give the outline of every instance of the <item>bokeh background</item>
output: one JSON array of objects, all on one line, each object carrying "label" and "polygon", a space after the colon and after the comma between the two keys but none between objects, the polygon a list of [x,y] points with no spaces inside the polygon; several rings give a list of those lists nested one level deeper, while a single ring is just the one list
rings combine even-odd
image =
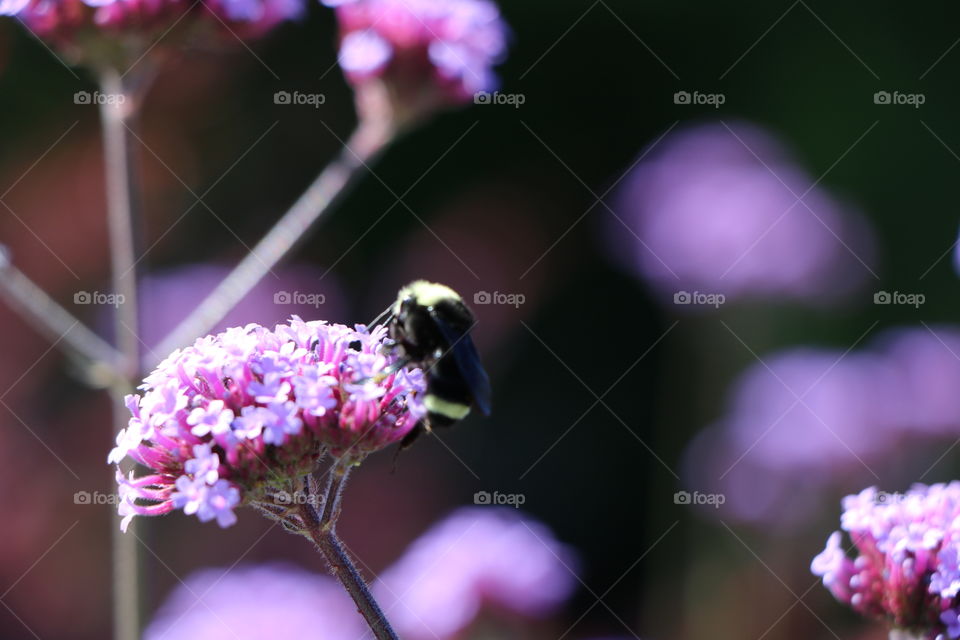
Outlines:
[{"label": "bokeh background", "polygon": [[[956,478],[960,416],[960,313],[953,250],[960,218],[955,195],[960,166],[960,7],[950,3],[845,5],[818,1],[711,3],[529,1],[501,6],[514,32],[509,59],[500,67],[504,93],[523,96],[523,105],[476,105],[438,117],[396,144],[296,253],[231,316],[232,323],[280,321],[291,313],[344,322],[368,322],[414,277],[448,282],[470,300],[480,293],[522,294],[523,304],[477,304],[476,339],[494,384],[494,412],[422,441],[395,462],[388,452],[368,460],[348,489],[340,532],[372,574],[390,565],[420,533],[479,491],[523,495],[523,509],[579,553],[577,591],[545,621],[511,627],[514,638],[884,638],[884,632],[843,611],[809,573],[809,562],[838,524],[840,497],[874,483],[887,491]],[[331,12],[315,5],[305,19],[252,46],[191,52],[167,61],[146,103],[140,156],[145,195],[144,266],[148,335],[160,335],[241,257],[337,151],[355,123],[351,93],[335,64],[335,24]],[[82,386],[58,350],[8,308],[0,308],[0,459],[3,520],[0,553],[0,637],[107,638],[109,627],[109,531],[113,506],[75,504],[75,492],[111,492],[109,399]],[[73,104],[74,92],[95,90],[90,76],[67,68],[10,20],[0,24],[0,236],[19,267],[106,336],[106,309],[72,304],[75,293],[110,287],[96,107]],[[176,514],[146,523],[146,608],[154,612],[183,577],[198,569],[284,560],[321,574],[324,566],[308,544],[243,510],[238,525],[225,531]],[[274,104],[277,90],[324,94],[321,108]],[[324,294],[318,307],[274,304],[279,291]],[[676,304],[675,293],[724,294],[723,304]],[[903,294],[889,305],[874,303],[878,292]],[[909,294],[923,294],[923,304],[896,304]]]}]

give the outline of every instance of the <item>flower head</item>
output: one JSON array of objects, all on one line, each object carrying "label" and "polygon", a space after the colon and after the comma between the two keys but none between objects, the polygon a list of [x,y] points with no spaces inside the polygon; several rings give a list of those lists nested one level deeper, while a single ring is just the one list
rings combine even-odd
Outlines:
[{"label": "flower head", "polygon": [[[865,279],[872,252],[872,233],[860,216],[821,187],[790,155],[773,134],[751,124],[710,122],[667,133],[644,153],[643,159],[630,171],[617,192],[614,215],[609,223],[611,240],[627,268],[641,276],[661,297],[684,304],[683,297],[673,298],[679,291],[723,294],[729,302],[737,298],[795,299],[811,303],[834,302]],[[705,306],[696,304],[677,308],[692,311]]]},{"label": "flower head", "polygon": [[918,638],[960,638],[960,564],[957,559],[960,545],[960,481],[947,484],[916,485],[905,494],[889,494],[870,488],[844,499],[841,526],[849,535],[857,554],[853,559],[843,552],[840,531],[831,534],[826,549],[813,560],[811,568],[838,600],[847,604],[861,614],[886,621],[891,627],[907,631]]},{"label": "flower head", "polygon": [[[127,396],[130,423],[119,435],[107,461],[117,464],[124,529],[133,515],[156,515],[178,509],[227,527],[235,521],[234,508],[280,491],[295,491],[300,476],[311,472],[326,451],[347,464],[359,462],[369,453],[401,440],[425,413],[420,400],[424,388],[421,377],[391,370],[395,359],[389,352],[385,328],[369,330],[319,322],[305,322],[297,317],[272,331],[254,324],[199,339],[193,346],[174,352],[146,378],[139,395]],[[121,475],[118,465],[126,456],[150,469],[150,474],[139,477]]]},{"label": "flower head", "polygon": [[[0,0],[0,14],[18,18],[32,31],[41,37],[70,49],[81,43],[86,45],[103,36],[127,42],[119,48],[134,45],[138,36],[157,36],[179,24],[186,14],[199,18],[215,29],[229,30],[242,36],[254,36],[261,35],[282,21],[298,18],[304,13],[305,0],[207,0],[198,4],[185,0]],[[143,48],[149,46],[151,38],[143,40]],[[110,47],[94,46],[99,51]]]},{"label": "flower head", "polygon": [[[708,509],[709,514],[787,528],[803,525],[825,500],[842,494],[843,488],[869,482],[870,469],[896,459],[897,465],[890,482],[908,482],[929,466],[924,453],[943,442],[953,442],[960,427],[960,362],[960,327],[949,325],[927,325],[887,329],[865,345],[849,350],[798,347],[763,355],[764,364],[749,366],[731,386],[727,409],[715,424],[702,431],[687,448],[684,475],[688,484],[726,495],[722,509]],[[806,486],[802,496],[794,490],[799,481]],[[792,504],[788,513],[780,507],[787,498]]]},{"label": "flower head", "polygon": [[495,4],[489,0],[320,0],[323,4],[335,8],[341,29],[340,64],[351,83],[361,89],[377,86],[386,88],[393,108],[418,112],[446,103],[462,103],[472,98],[476,92],[493,90],[497,81],[492,69],[506,53],[507,28]]}]

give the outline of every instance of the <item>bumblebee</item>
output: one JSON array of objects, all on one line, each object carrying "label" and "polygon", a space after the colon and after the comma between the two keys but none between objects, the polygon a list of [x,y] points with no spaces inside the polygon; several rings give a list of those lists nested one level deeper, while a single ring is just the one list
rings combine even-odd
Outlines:
[{"label": "bumblebee", "polygon": [[424,371],[426,383],[424,402],[427,411],[426,420],[421,422],[406,436],[401,444],[402,449],[408,446],[420,435],[434,426],[449,427],[468,415],[474,405],[485,415],[490,415],[490,383],[469,333],[476,321],[472,312],[456,292],[444,285],[418,280],[400,290],[388,323],[389,333],[398,352],[401,366],[419,367]]}]

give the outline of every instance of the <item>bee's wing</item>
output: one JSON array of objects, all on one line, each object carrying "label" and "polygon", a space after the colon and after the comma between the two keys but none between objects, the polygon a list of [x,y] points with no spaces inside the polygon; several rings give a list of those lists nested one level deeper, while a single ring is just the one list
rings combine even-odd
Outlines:
[{"label": "bee's wing", "polygon": [[477,406],[484,415],[489,416],[491,411],[491,391],[489,379],[481,364],[478,352],[471,338],[468,333],[457,331],[441,319],[434,316],[437,326],[444,338],[451,346],[447,357],[452,356],[465,380]]}]

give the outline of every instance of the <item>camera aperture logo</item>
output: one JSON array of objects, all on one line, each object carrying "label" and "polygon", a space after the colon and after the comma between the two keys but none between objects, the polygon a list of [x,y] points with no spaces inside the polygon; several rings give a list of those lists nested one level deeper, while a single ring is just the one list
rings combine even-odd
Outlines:
[{"label": "camera aperture logo", "polygon": [[502,493],[498,491],[491,492],[485,491],[479,491],[474,494],[474,504],[479,505],[506,505],[518,508],[525,503],[526,499],[524,494],[512,494]]},{"label": "camera aperture logo", "polygon": [[496,91],[491,93],[486,91],[479,91],[474,94],[474,104],[481,105],[509,105],[518,108],[526,102],[526,98],[524,94],[519,93],[515,94]]},{"label": "camera aperture logo", "polygon": [[311,106],[316,109],[325,104],[326,100],[325,94],[321,93],[305,93],[298,91],[289,92],[287,91],[279,91],[274,94],[274,104],[279,105],[306,106]]},{"label": "camera aperture logo", "polygon": [[73,103],[79,105],[111,105],[118,106],[124,104],[127,98],[124,94],[120,94],[102,93],[98,91],[91,92],[85,91],[79,91],[73,94]]},{"label": "camera aperture logo", "polygon": [[916,310],[925,303],[925,295],[921,293],[907,293],[896,291],[892,292],[884,291],[879,291],[874,293],[874,304],[881,305],[904,305],[913,306]]},{"label": "camera aperture logo", "polygon": [[321,293],[309,293],[296,291],[292,292],[284,291],[279,291],[274,294],[274,304],[281,305],[313,306],[314,308],[318,308],[325,303],[325,295]]},{"label": "camera aperture logo", "polygon": [[696,291],[692,292],[684,291],[678,291],[674,293],[674,304],[681,305],[713,306],[714,308],[718,308],[725,303],[726,299],[724,294],[720,293],[708,293]]},{"label": "camera aperture logo", "polygon": [[125,303],[125,296],[122,294],[108,293],[104,293],[97,291],[92,292],[82,291],[74,292],[73,302],[77,305],[109,305],[117,308]]},{"label": "camera aperture logo", "polygon": [[706,105],[718,108],[725,103],[726,99],[724,93],[704,93],[697,91],[690,92],[686,91],[677,91],[672,98],[675,105]]},{"label": "camera aperture logo", "polygon": [[925,94],[921,93],[903,93],[899,91],[887,92],[889,91],[879,91],[874,93],[873,100],[874,104],[881,105],[904,105],[918,108],[925,103],[926,99]]},{"label": "camera aperture logo", "polygon": [[702,493],[698,491],[691,492],[685,491],[678,491],[673,495],[674,504],[681,505],[706,505],[713,506],[716,510],[725,503],[726,499],[725,495],[721,493]]},{"label": "camera aperture logo", "polygon": [[480,291],[474,294],[473,300],[475,305],[508,305],[517,308],[525,303],[525,295],[521,293],[504,293],[497,291],[492,292]]}]

